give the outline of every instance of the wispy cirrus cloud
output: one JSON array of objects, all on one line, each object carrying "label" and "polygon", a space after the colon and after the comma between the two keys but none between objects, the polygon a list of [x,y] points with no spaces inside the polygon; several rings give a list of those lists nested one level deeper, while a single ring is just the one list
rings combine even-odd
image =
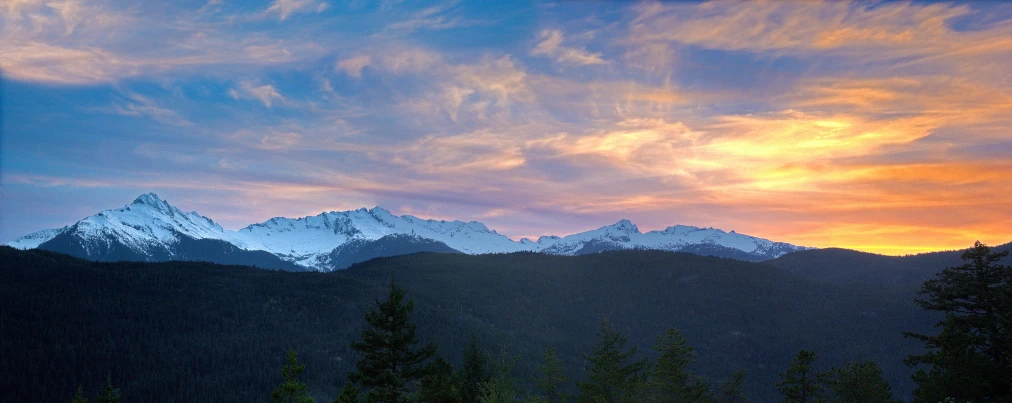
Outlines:
[{"label": "wispy cirrus cloud", "polygon": [[549,57],[561,64],[584,65],[606,64],[600,53],[592,53],[580,48],[571,47],[567,47],[563,45],[564,36],[561,30],[556,29],[542,30],[541,37],[541,41],[530,51],[531,55]]},{"label": "wispy cirrus cloud", "polygon": [[312,12],[320,13],[328,9],[329,3],[312,0],[275,0],[271,6],[264,10],[264,14],[277,14],[278,18],[283,21],[293,14]]},{"label": "wispy cirrus cloud", "polygon": [[116,104],[112,109],[113,112],[126,116],[141,116],[148,117],[161,123],[183,127],[192,126],[194,123],[181,116],[177,111],[161,106],[154,100],[149,97],[134,93],[129,93],[127,96],[128,101]]},{"label": "wispy cirrus cloud", "polygon": [[263,84],[248,80],[239,82],[238,88],[229,89],[229,96],[236,100],[243,99],[259,100],[265,107],[270,108],[274,103],[278,102],[285,103],[289,101],[271,84]]},{"label": "wispy cirrus cloud", "polygon": [[357,78],[361,77],[362,70],[370,64],[372,60],[370,56],[366,55],[361,55],[337,61],[335,67],[338,71],[342,71],[350,76]]},{"label": "wispy cirrus cloud", "polygon": [[291,41],[281,35],[273,36],[244,32],[232,22],[238,14],[215,18],[201,10],[173,10],[177,13],[165,18],[135,10],[123,10],[101,2],[80,2],[73,0],[50,2],[24,0],[0,10],[5,24],[0,32],[0,66],[6,76],[14,79],[46,83],[87,85],[107,83],[144,75],[164,74],[209,66],[258,66],[282,64],[319,57],[325,52],[321,45],[308,41]]}]

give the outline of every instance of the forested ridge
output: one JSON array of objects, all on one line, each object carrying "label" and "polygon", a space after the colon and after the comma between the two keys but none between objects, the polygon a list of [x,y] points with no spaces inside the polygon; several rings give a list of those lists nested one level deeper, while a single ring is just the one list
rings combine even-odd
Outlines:
[{"label": "forested ridge", "polygon": [[[649,359],[658,357],[650,348],[669,329],[676,329],[699,356],[691,368],[704,384],[717,388],[718,381],[745,369],[743,392],[757,402],[778,399],[777,382],[800,348],[819,352],[821,371],[862,359],[876,362],[898,398],[910,395],[912,370],[902,363],[906,356],[923,352],[920,342],[902,337],[902,331],[929,332],[939,316],[921,309],[901,293],[816,281],[771,265],[666,252],[623,251],[576,257],[551,256],[527,253],[477,256],[427,253],[373,260],[336,273],[292,273],[192,262],[140,263],[96,263],[44,251],[22,251],[0,248],[0,298],[5,309],[0,313],[2,389],[14,391],[18,401],[67,401],[82,384],[86,390],[99,390],[111,379],[122,391],[125,401],[266,401],[280,380],[278,375],[288,349],[297,350],[309,394],[325,402],[335,397],[360,356],[350,346],[366,325],[363,316],[386,292],[391,281],[403,286],[414,303],[413,320],[419,324],[419,339],[436,343],[438,353],[455,367],[464,360],[464,348],[475,337],[486,351],[506,351],[517,358],[511,374],[528,390],[546,346],[554,348],[569,379],[582,380],[586,375],[584,354],[596,343],[603,319]],[[568,394],[576,391],[574,382],[561,386]]]}]

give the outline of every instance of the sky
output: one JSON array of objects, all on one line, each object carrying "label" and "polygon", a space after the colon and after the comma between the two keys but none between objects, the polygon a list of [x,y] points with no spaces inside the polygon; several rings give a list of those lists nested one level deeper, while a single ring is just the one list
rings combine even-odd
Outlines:
[{"label": "sky", "polygon": [[719,228],[805,246],[842,247],[890,255],[1012,242],[1012,6],[998,2],[583,2],[443,2],[294,0],[115,1],[6,0],[0,8],[0,243],[39,229],[61,227],[105,209],[120,207],[142,193],[155,192],[184,211],[195,210],[233,230],[280,215],[291,217],[376,206],[425,218],[477,220],[514,239],[579,232],[629,218],[645,231],[677,224]]}]

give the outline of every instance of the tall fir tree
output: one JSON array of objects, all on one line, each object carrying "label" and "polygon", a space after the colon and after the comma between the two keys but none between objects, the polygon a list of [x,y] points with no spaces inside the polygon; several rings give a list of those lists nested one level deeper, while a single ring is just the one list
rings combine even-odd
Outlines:
[{"label": "tall fir tree", "polygon": [[637,352],[636,346],[627,351],[623,348],[628,339],[626,335],[616,331],[606,319],[601,325],[598,335],[598,340],[590,354],[584,354],[584,358],[590,364],[586,368],[588,376],[587,382],[577,382],[580,393],[578,403],[622,403],[636,401],[642,373],[647,367],[646,360],[630,362]]},{"label": "tall fir tree", "polygon": [[674,329],[670,329],[663,335],[659,336],[653,348],[658,352],[659,357],[650,369],[644,397],[647,401],[662,403],[689,403],[714,402],[715,398],[707,385],[694,376],[688,368],[689,364],[695,361],[696,353],[680,333]]},{"label": "tall fir tree", "polygon": [[71,401],[71,403],[88,403],[88,399],[85,397],[83,387],[79,385],[75,395]]},{"label": "tall fir tree", "polygon": [[997,253],[977,241],[974,246],[961,255],[964,264],[942,270],[936,277],[925,282],[915,302],[925,309],[945,313],[944,319],[935,326],[942,329],[936,336],[907,332],[903,334],[923,342],[929,352],[908,357],[906,363],[912,366],[927,366],[918,369],[912,377],[918,385],[914,392],[916,402],[935,402],[950,398],[984,403],[1012,401],[1012,266],[1000,264],[1009,255],[1008,251]]},{"label": "tall fir tree", "polygon": [[535,385],[540,395],[540,401],[547,403],[560,403],[566,400],[560,386],[568,381],[564,373],[563,363],[554,349],[550,346],[544,350],[542,361],[537,367],[538,375]]},{"label": "tall fir tree", "polygon": [[366,320],[370,326],[361,332],[361,341],[353,342],[352,348],[362,354],[363,358],[356,363],[356,369],[349,375],[349,379],[365,389],[365,399],[367,403],[402,403],[407,402],[421,379],[425,374],[425,362],[435,355],[436,347],[430,343],[417,349],[417,327],[410,319],[414,306],[413,301],[405,301],[405,290],[391,282],[387,301],[376,301],[376,306],[366,313]]},{"label": "tall fir tree", "polygon": [[842,367],[830,369],[825,376],[828,387],[833,396],[829,402],[833,403],[894,403],[891,388],[882,375],[882,371],[874,361],[867,360],[846,363]]},{"label": "tall fir tree", "polygon": [[750,399],[746,395],[744,391],[744,385],[746,374],[744,370],[738,370],[733,372],[729,378],[722,381],[719,386],[720,396],[720,403],[750,403]]},{"label": "tall fir tree", "polygon": [[458,400],[462,402],[476,402],[481,394],[482,386],[488,382],[491,378],[491,368],[489,368],[489,354],[481,348],[477,335],[472,334],[469,340],[463,351],[463,360],[461,369],[458,377],[459,387]]},{"label": "tall fir tree", "polygon": [[286,362],[281,371],[283,382],[272,392],[271,399],[272,403],[313,403],[314,401],[308,394],[306,385],[297,379],[305,371],[305,365],[300,363],[297,358],[297,354],[293,347],[286,354]]},{"label": "tall fir tree", "polygon": [[784,373],[780,373],[781,381],[777,383],[777,388],[783,397],[783,403],[825,403],[825,391],[822,384],[822,376],[814,369],[814,363],[818,357],[813,351],[801,350]]}]

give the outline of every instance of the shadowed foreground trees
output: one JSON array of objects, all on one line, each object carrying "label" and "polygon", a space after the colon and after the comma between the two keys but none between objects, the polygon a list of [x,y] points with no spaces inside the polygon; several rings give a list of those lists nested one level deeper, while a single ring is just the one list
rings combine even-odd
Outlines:
[{"label": "shadowed foreground trees", "polygon": [[[911,350],[887,340],[886,330],[917,330],[912,312],[896,308],[899,297],[870,292],[862,297],[859,289],[813,285],[769,266],[677,254],[635,251],[606,253],[589,257],[560,257],[525,254],[494,256],[421,255],[379,260],[341,273],[281,273],[189,262],[149,263],[94,263],[48,253],[0,248],[0,296],[8,302],[0,313],[0,372],[10,375],[0,382],[16,401],[70,401],[80,384],[87,391],[100,390],[107,373],[121,380],[125,400],[155,396],[166,401],[258,401],[270,397],[287,347],[295,345],[307,367],[303,378],[317,401],[330,400],[341,393],[333,380],[343,380],[358,358],[345,341],[362,331],[362,314],[394,275],[406,283],[415,302],[421,340],[439,342],[453,368],[461,362],[460,350],[473,332],[489,341],[494,334],[509,331],[509,348],[522,357],[514,373],[523,391],[532,391],[534,366],[547,344],[556,348],[570,379],[585,381],[580,353],[593,347],[594,328],[602,316],[615,317],[630,336],[628,346],[648,346],[664,325],[676,325],[697,348],[701,359],[693,366],[709,386],[735,368],[753,368],[754,363],[768,364],[749,373],[744,389],[754,401],[775,401],[775,368],[785,369],[788,353],[800,344],[818,351],[827,362],[838,363],[849,357],[875,358],[891,382],[897,382],[896,364]],[[559,389],[571,395],[577,390],[571,381]],[[693,315],[671,315],[692,310]],[[898,394],[911,390],[901,385]]]},{"label": "shadowed foreground trees", "polygon": [[[430,343],[416,350],[411,347],[418,343],[411,316],[414,301],[405,301],[405,290],[391,283],[386,301],[376,301],[376,306],[365,315],[370,327],[362,331],[363,341],[353,342],[354,347],[366,354],[355,366],[360,370],[351,376],[334,403],[384,402],[453,403],[468,402],[491,403],[558,403],[572,401],[563,392],[567,380],[560,358],[552,347],[545,349],[532,392],[525,394],[521,382],[514,377],[513,368],[519,357],[511,355],[503,348],[494,356],[482,349],[473,335],[463,350],[463,362],[459,370],[454,370],[453,365],[438,355]],[[678,331],[670,329],[658,337],[654,346],[657,358],[638,357],[636,347],[626,348],[628,337],[605,320],[601,323],[596,343],[585,356],[587,380],[575,382],[579,392],[575,397],[576,403],[742,403],[750,401],[742,389],[745,376],[743,371],[736,371],[719,386],[720,395],[688,368],[696,359],[696,353]],[[857,361],[820,373],[814,365],[818,357],[813,351],[801,350],[781,377],[778,387],[786,403],[892,403],[890,388],[874,361]],[[294,352],[289,352],[289,366],[293,365]]]},{"label": "shadowed foreground trees", "polygon": [[[80,384],[91,402],[110,373],[126,399],[154,395],[164,402],[267,400],[280,381],[279,373],[289,347],[295,347],[306,369],[301,378],[318,402],[333,399],[360,355],[349,347],[367,323],[361,317],[395,277],[415,301],[414,315],[420,340],[437,342],[445,359],[459,369],[462,348],[475,333],[486,349],[496,350],[496,335],[505,335],[511,353],[522,355],[514,371],[524,387],[529,389],[538,359],[549,345],[555,348],[571,381],[562,392],[575,395],[573,380],[583,381],[581,353],[589,350],[602,317],[610,316],[644,355],[656,358],[649,346],[670,327],[679,329],[701,356],[693,371],[715,383],[737,368],[750,369],[744,388],[756,402],[775,400],[775,370],[752,370],[756,362],[783,368],[801,339],[814,341],[809,346],[834,363],[852,355],[894,364],[882,367],[891,384],[910,377],[901,357],[917,352],[897,345],[900,330],[917,330],[910,311],[895,298],[854,296],[853,292],[814,286],[771,266],[680,254],[643,251],[616,252],[584,257],[564,257],[523,254],[477,256],[426,254],[384,259],[337,273],[288,273],[193,262],[146,263],[134,262],[113,263],[89,262],[42,251],[20,251],[0,248],[0,297],[7,301],[0,313],[0,373],[8,374],[0,383],[14,401],[70,401]],[[879,315],[871,321],[852,312],[871,310]],[[832,322],[819,318],[826,311],[841,312]],[[927,330],[934,320],[922,320]],[[756,295],[746,301],[739,295]],[[695,315],[676,315],[693,310]]]},{"label": "shadowed foreground trees", "polygon": [[974,247],[964,252],[961,257],[965,263],[959,266],[946,268],[934,278],[925,283],[916,302],[924,309],[945,313],[945,319],[936,325],[942,330],[937,336],[908,332],[904,334],[923,342],[929,352],[908,357],[906,361],[911,366],[927,366],[917,370],[913,376],[918,386],[914,392],[915,402],[934,403],[949,398],[985,403],[1012,401],[1012,266],[1002,265],[1001,261],[1010,255],[1008,251],[997,253],[978,241]]}]

